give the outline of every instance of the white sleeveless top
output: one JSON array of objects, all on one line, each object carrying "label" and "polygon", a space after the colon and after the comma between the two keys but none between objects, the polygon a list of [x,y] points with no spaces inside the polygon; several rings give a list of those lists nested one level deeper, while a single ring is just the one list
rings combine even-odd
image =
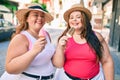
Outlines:
[{"label": "white sleeveless top", "polygon": [[[55,48],[53,44],[51,44],[50,40],[48,35],[46,35],[47,43],[43,51],[38,54],[35,58],[30,65],[24,72],[36,75],[44,76],[51,75],[53,73],[55,73],[55,68],[52,63],[51,59],[55,51]],[[29,42],[29,50],[31,50],[33,46],[33,45],[36,40],[31,34],[26,31],[24,31],[20,33],[23,34],[28,38]]]}]

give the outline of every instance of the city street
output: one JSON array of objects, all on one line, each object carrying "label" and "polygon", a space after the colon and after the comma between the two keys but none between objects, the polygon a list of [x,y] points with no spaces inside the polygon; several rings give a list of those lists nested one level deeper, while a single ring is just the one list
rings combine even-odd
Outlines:
[{"label": "city street", "polygon": [[[112,56],[114,60],[115,68],[115,80],[120,80],[120,53],[119,53],[114,49],[111,47],[110,46],[110,51]],[[5,42],[0,42],[0,77],[4,71],[4,66],[6,53],[9,42],[10,41],[3,41]],[[57,39],[62,32],[64,28],[59,28],[61,29],[55,28],[47,28],[47,30],[50,34],[51,38],[52,36],[52,41],[55,46],[57,42]]]},{"label": "city street", "polygon": [[[32,19],[29,18],[25,19],[22,19],[28,17],[26,13],[29,13],[32,14],[32,12],[26,12],[28,10],[25,10],[25,15],[24,12],[16,12],[21,9],[25,9],[29,8],[30,9],[40,9],[40,13],[42,10],[44,14],[36,15],[32,15],[32,17],[35,17],[36,16],[36,18],[42,15],[44,15],[45,21],[48,22],[47,19],[50,20],[50,17],[45,15],[47,14],[45,13],[49,13],[53,16],[54,20],[47,24],[46,23],[44,27],[50,34],[52,43],[56,46],[57,44],[58,38],[61,34],[65,28],[66,24],[68,26],[72,25],[76,25],[80,22],[76,20],[79,17],[81,18],[81,23],[84,23],[84,21],[91,21],[90,22],[92,26],[92,29],[100,33],[103,37],[108,45],[110,50],[110,55],[111,53],[114,62],[115,78],[114,80],[120,80],[120,9],[120,5],[119,7],[120,0],[0,0],[0,32],[2,35],[0,34],[0,78],[3,73],[4,73],[5,69],[5,64],[7,49],[10,42],[9,40],[7,41],[2,41],[1,43],[2,38],[6,38],[4,37],[6,36],[7,40],[10,37],[15,28],[20,24],[22,26],[25,20],[25,26],[31,26]],[[75,12],[72,13],[72,10],[79,11],[80,10],[82,16],[78,16],[78,12],[77,13]],[[30,4],[33,3],[40,4],[38,5],[30,7]],[[81,3],[77,6],[81,6],[80,7],[76,9],[74,4],[79,4],[77,3]],[[8,27],[12,27],[11,24],[13,25],[13,31],[7,29],[12,29]],[[42,23],[38,20],[37,20],[34,22],[40,23]],[[66,13],[69,13],[68,18],[66,14]],[[85,25],[89,24],[90,23],[86,22]],[[35,14],[40,14],[37,12],[35,12]],[[8,32],[6,31],[10,31],[10,33],[6,33]],[[56,73],[58,73],[57,71],[60,69],[57,69]],[[60,75],[60,79],[63,80],[65,79],[61,79],[61,76]],[[74,19],[77,21],[72,21]],[[10,35],[9,37],[7,36],[8,34]],[[71,9],[68,8],[72,7],[71,8]],[[68,10],[67,11],[67,12],[64,11]],[[31,22],[30,23],[30,24],[27,23]],[[4,39],[2,40],[6,40],[6,39]],[[111,45],[111,46],[109,45],[110,43]],[[17,64],[15,63],[14,63],[15,65]],[[70,9],[70,14],[69,12]],[[19,13],[20,15],[17,14]],[[71,23],[70,21],[71,18]],[[7,22],[9,21],[10,23]],[[85,12],[85,16],[84,14]],[[74,15],[75,13],[75,17]],[[20,17],[20,21],[19,19]]]}]

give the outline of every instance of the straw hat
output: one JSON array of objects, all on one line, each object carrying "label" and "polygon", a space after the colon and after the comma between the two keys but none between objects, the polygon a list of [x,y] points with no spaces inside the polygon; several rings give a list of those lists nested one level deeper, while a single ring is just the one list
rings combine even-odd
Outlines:
[{"label": "straw hat", "polygon": [[23,23],[23,22],[25,19],[26,14],[30,11],[34,10],[42,12],[45,14],[45,18],[46,22],[51,22],[53,19],[52,15],[49,13],[48,12],[48,11],[42,8],[40,4],[38,4],[32,3],[34,4],[29,4],[25,9],[21,9],[16,12],[16,16],[20,24]]},{"label": "straw hat", "polygon": [[67,10],[64,14],[64,20],[67,22],[69,18],[70,13],[77,10],[77,11],[81,11],[84,12],[88,17],[90,21],[92,17],[92,16],[91,12],[86,8],[85,9],[84,4],[80,3],[79,4],[75,4],[71,6],[71,8]]}]

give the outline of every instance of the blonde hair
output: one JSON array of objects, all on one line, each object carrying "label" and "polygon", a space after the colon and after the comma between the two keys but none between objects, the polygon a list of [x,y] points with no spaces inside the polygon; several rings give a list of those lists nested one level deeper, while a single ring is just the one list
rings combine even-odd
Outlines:
[{"label": "blonde hair", "polygon": [[21,31],[29,29],[28,28],[28,23],[26,21],[29,15],[29,12],[25,14],[24,20],[21,21],[23,22],[19,24],[16,28],[16,30],[14,34],[13,32],[12,38],[16,35],[20,33]]}]

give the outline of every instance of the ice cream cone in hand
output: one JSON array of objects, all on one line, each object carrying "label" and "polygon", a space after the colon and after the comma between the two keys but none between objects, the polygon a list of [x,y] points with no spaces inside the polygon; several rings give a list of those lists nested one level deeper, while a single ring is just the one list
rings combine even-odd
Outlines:
[{"label": "ice cream cone in hand", "polygon": [[71,27],[66,34],[68,37],[72,37],[74,33],[75,29],[76,28]]}]

